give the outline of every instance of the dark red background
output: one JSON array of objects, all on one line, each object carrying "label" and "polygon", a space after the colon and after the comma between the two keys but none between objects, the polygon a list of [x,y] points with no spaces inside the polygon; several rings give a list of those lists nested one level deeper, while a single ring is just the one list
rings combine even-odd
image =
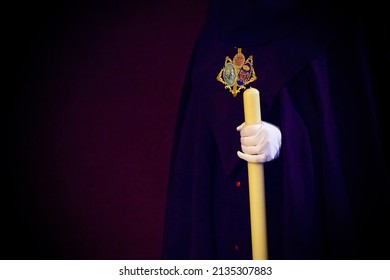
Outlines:
[{"label": "dark red background", "polygon": [[53,2],[35,1],[15,4],[4,12],[10,15],[8,44],[11,49],[4,54],[11,61],[6,78],[12,84],[6,95],[9,99],[5,103],[8,119],[7,142],[7,177],[3,189],[2,232],[4,247],[0,250],[2,259],[160,259],[168,169],[177,107],[188,61],[195,40],[205,16],[207,0],[180,0],[156,1],[83,1]]}]

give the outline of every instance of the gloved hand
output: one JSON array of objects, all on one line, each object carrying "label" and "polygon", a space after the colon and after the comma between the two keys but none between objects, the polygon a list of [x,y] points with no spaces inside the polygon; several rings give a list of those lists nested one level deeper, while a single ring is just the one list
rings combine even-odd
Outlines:
[{"label": "gloved hand", "polygon": [[269,123],[262,121],[262,124],[250,125],[246,125],[243,123],[236,128],[240,133],[241,138],[240,139],[242,152],[238,150],[237,154],[240,158],[249,162],[258,163],[262,163],[270,161],[278,157],[280,152],[281,142],[282,139],[281,132],[278,127]]}]

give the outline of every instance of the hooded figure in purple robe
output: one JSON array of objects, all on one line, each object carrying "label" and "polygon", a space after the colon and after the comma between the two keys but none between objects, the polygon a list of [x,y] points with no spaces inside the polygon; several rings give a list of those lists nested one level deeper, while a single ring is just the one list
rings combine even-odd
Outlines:
[{"label": "hooded figure in purple robe", "polygon": [[[208,15],[193,51],[182,93],[174,139],[166,208],[166,216],[162,259],[252,259],[251,245],[247,162],[236,155],[241,150],[240,135],[236,128],[244,122],[242,91],[235,97],[215,78],[224,65],[226,55],[233,58],[239,47],[247,58],[251,54],[257,79],[249,85],[260,90],[262,120],[279,128],[282,138],[278,156],[264,163],[268,246],[269,259],[390,259],[390,232],[388,228],[390,197],[384,122],[384,95],[390,92],[385,81],[390,79],[389,40],[385,20],[368,23],[362,14],[363,8],[343,2],[301,1],[235,1],[210,0]],[[367,17],[372,10],[364,7]]]}]

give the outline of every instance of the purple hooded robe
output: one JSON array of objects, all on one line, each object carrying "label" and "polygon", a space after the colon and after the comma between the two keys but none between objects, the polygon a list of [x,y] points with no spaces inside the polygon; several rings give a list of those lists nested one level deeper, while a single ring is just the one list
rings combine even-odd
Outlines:
[{"label": "purple hooded robe", "polygon": [[282,144],[279,158],[264,164],[268,246],[269,259],[381,259],[390,257],[388,221],[390,198],[383,118],[382,95],[386,92],[384,80],[389,78],[389,47],[385,25],[367,25],[352,14],[344,15],[346,6],[309,5],[301,1],[225,1],[211,0],[209,13],[195,46],[182,92],[173,147],[167,203],[162,259],[251,259],[251,245],[247,172],[247,164],[235,154],[240,149],[240,135],[235,128],[244,121],[242,91],[234,98],[215,77],[224,65],[225,56],[234,57],[239,46],[246,58],[252,54],[257,80],[250,85],[260,91],[262,120],[277,125],[282,132]]}]

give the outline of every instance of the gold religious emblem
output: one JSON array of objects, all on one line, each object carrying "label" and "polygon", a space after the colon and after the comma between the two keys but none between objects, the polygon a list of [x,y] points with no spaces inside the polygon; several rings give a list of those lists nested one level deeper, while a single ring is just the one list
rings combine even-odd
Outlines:
[{"label": "gold religious emblem", "polygon": [[225,89],[229,89],[229,91],[233,94],[234,98],[242,89],[246,89],[246,85],[256,80],[257,78],[254,70],[253,63],[253,58],[251,54],[245,61],[245,57],[242,53],[242,49],[238,47],[238,52],[233,58],[233,60],[226,56],[224,66],[218,74],[217,79],[219,81],[225,85]]}]

